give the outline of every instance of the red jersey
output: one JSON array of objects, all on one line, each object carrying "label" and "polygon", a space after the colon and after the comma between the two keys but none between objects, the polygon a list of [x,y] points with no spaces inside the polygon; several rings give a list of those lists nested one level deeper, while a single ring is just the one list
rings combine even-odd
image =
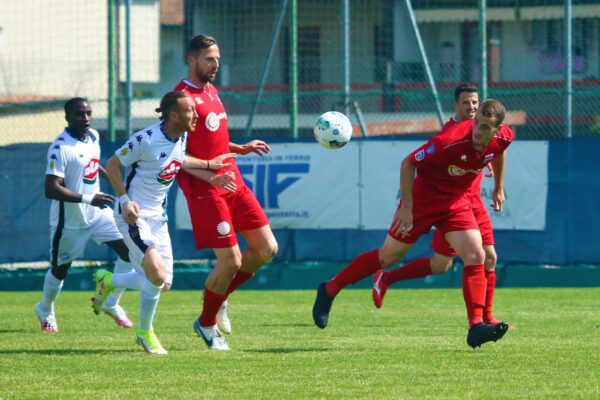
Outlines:
[{"label": "red jersey", "polygon": [[467,120],[445,130],[433,137],[425,144],[414,151],[409,155],[411,163],[417,167],[417,176],[414,182],[414,197],[422,196],[438,198],[442,201],[452,203],[459,201],[468,201],[473,183],[484,167],[495,157],[503,153],[515,137],[512,130],[503,124],[500,129],[484,149],[478,150],[473,148],[471,136],[474,122],[473,120]]},{"label": "red jersey", "polygon": [[[200,88],[187,80],[183,80],[173,89],[175,90],[187,92],[195,102],[198,118],[194,132],[188,134],[187,153],[199,159],[209,160],[219,155],[230,152],[229,142],[230,138],[228,129],[227,116],[225,109],[219,98],[217,88],[209,83],[204,88]],[[226,190],[194,177],[182,170],[177,176],[177,182],[185,194],[197,197],[202,197],[228,194]],[[245,185],[242,176],[234,159],[226,161],[233,166],[214,171],[218,174],[222,174],[228,171],[233,171],[235,175],[235,183],[239,189]]]},{"label": "red jersey", "polygon": [[[481,185],[483,177],[483,173],[479,173],[476,177],[471,186],[470,200],[472,208],[480,208],[485,206],[481,198]],[[452,116],[443,126],[440,132],[441,133],[459,124],[459,122]]]}]

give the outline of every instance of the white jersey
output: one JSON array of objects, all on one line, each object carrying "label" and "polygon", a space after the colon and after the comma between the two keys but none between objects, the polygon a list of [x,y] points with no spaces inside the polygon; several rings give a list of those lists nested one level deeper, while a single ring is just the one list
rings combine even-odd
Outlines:
[{"label": "white jersey", "polygon": [[[124,145],[115,152],[122,164],[127,168],[125,184],[127,192],[129,198],[140,206],[140,216],[146,218],[166,217],[167,195],[176,175],[181,168],[186,146],[186,132],[177,140],[173,141],[165,132],[163,123],[157,123],[142,130],[134,133]],[[121,214],[118,203],[116,207],[117,214]]]},{"label": "white jersey", "polygon": [[[94,194],[99,192],[100,188],[98,176],[100,155],[99,136],[98,132],[93,129],[88,129],[88,137],[84,140],[80,140],[70,135],[66,128],[50,146],[47,155],[48,160],[46,175],[54,175],[64,179],[64,186],[71,191],[83,194]],[[86,228],[100,216],[101,209],[85,203],[75,203],[52,200],[50,211],[50,226],[55,227],[60,227],[76,229]]]}]

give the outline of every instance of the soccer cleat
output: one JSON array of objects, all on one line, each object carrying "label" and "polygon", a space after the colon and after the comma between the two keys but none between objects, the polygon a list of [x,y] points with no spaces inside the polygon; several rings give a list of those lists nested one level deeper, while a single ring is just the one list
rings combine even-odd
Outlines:
[{"label": "soccer cleat", "polygon": [[217,324],[219,329],[222,333],[229,334],[231,333],[232,329],[230,320],[228,316],[228,303],[226,299],[221,306],[217,314]]},{"label": "soccer cleat", "polygon": [[374,278],[374,282],[372,292],[372,298],[376,308],[381,308],[383,301],[383,299],[389,287],[384,278],[385,270],[381,269],[375,272]]},{"label": "soccer cleat", "polygon": [[113,318],[117,325],[124,328],[133,328],[133,323],[128,317],[124,310],[121,306],[117,305],[113,307],[107,307],[104,303],[101,307],[101,310],[106,314]]},{"label": "soccer cleat", "polygon": [[495,342],[503,337],[507,331],[509,327],[509,325],[503,322],[494,325],[490,324],[486,324],[482,322],[471,327],[468,332],[467,339],[467,343],[470,347],[474,348],[478,347],[487,342],[491,341]]},{"label": "soccer cleat", "polygon": [[57,333],[59,330],[55,317],[54,311],[47,313],[42,310],[42,304],[38,303],[35,307],[35,312],[40,324],[41,330],[50,333]]},{"label": "soccer cleat", "polygon": [[146,352],[150,354],[161,355],[167,355],[168,353],[162,346],[155,334],[153,330],[146,330],[136,329],[136,342],[142,346]]},{"label": "soccer cleat", "polygon": [[325,281],[320,283],[317,289],[317,294],[313,308],[312,312],[314,321],[319,328],[323,329],[327,326],[328,322],[329,313],[330,313],[334,297],[329,296],[326,290],[327,281]]},{"label": "soccer cleat", "polygon": [[202,327],[198,319],[196,319],[193,324],[193,328],[199,337],[202,337],[204,341],[210,350],[229,350],[229,347],[224,337],[216,325],[209,327]]},{"label": "soccer cleat", "polygon": [[95,294],[92,299],[92,307],[95,314],[99,315],[101,311],[101,307],[108,296],[113,289],[111,284],[112,282],[112,273],[104,269],[100,269],[94,274],[94,278],[96,285]]}]

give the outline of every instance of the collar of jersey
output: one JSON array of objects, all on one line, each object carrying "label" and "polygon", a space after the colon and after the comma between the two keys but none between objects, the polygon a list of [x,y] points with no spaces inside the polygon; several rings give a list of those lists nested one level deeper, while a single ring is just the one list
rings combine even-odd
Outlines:
[{"label": "collar of jersey", "polygon": [[205,86],[204,87],[200,87],[190,81],[186,79],[183,79],[183,81],[185,84],[194,88],[197,89],[204,91],[205,90],[209,87],[210,83],[210,82]]},{"label": "collar of jersey", "polygon": [[164,122],[163,120],[160,124],[160,128],[161,132],[167,140],[173,143],[177,143],[179,140],[179,138],[175,140],[169,137],[167,133],[164,129]]},{"label": "collar of jersey", "polygon": [[69,136],[78,141],[85,143],[87,143],[90,137],[89,133],[89,129],[88,132],[88,133],[85,138],[86,139],[79,138],[73,135],[70,130],[66,126],[65,131]]}]

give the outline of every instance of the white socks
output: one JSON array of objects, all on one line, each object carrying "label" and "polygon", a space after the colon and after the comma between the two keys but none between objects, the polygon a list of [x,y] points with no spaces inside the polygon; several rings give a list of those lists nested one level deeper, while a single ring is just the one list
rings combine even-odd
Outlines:
[{"label": "white socks", "polygon": [[40,307],[45,311],[49,313],[53,311],[53,303],[57,298],[63,286],[63,281],[58,279],[52,274],[51,269],[49,269],[45,277],[44,281],[41,305]]},{"label": "white socks", "polygon": [[156,286],[146,279],[145,279],[140,292],[140,306],[139,329],[144,330],[151,330],[153,321],[160,295],[161,290],[164,285],[164,283],[160,286]]},{"label": "white socks", "polygon": [[[128,275],[131,273],[135,274],[135,270],[130,262],[126,262],[120,258],[118,258],[115,263],[113,275],[112,280],[112,284],[115,289],[111,293],[107,298],[104,304],[107,307],[115,307],[118,303],[123,292],[127,289],[139,290],[139,286],[132,287],[127,277],[118,277],[121,275]],[[118,284],[115,283],[115,279],[116,280]]]}]

